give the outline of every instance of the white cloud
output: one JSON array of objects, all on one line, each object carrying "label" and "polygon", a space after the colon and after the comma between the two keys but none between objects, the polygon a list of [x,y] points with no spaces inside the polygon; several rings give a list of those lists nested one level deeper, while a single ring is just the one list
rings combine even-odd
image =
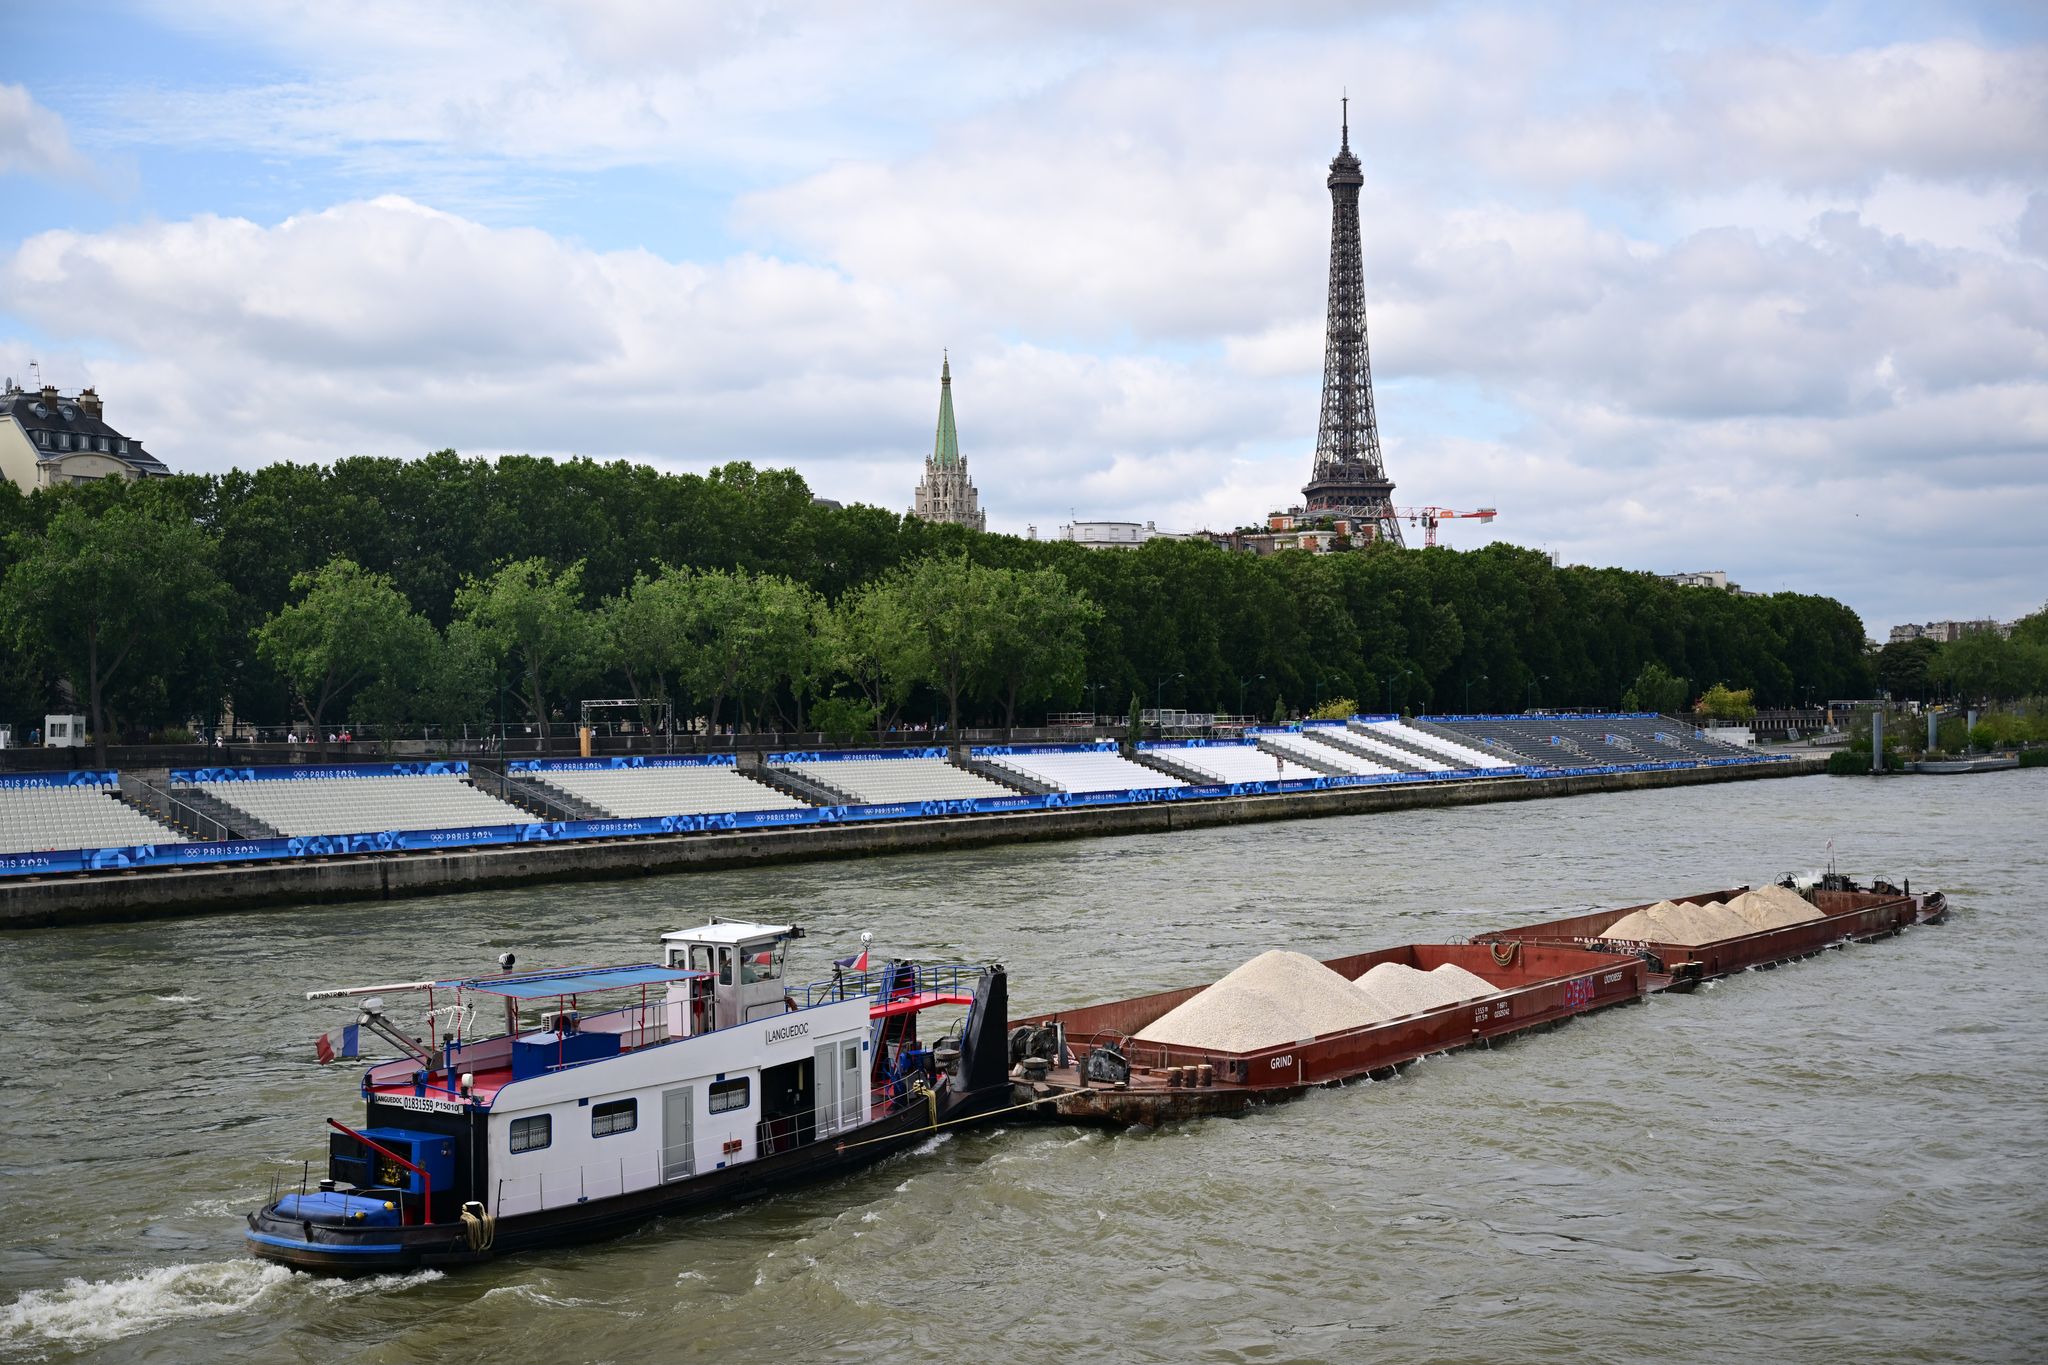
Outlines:
[{"label": "white cloud", "polygon": [[[1496,528],[1446,527],[1452,545],[1504,535],[1596,562],[1727,569],[1752,587],[1812,586],[1881,614],[2016,611],[2011,586],[2048,569],[2024,526],[2048,514],[2048,216],[2043,51],[1946,37],[1824,49],[1708,16],[1661,35],[1651,64],[1597,19],[1490,9],[1357,15],[1349,5],[1290,7],[1247,27],[1231,7],[990,11],[908,4],[841,14],[764,6],[558,8],[508,24],[496,6],[178,7],[171,20],[250,34],[284,75],[263,87],[120,94],[140,136],[342,161],[377,189],[308,197],[332,206],[265,223],[224,214],[30,237],[0,271],[0,308],[90,365],[113,407],[173,463],[189,468],[437,448],[624,456],[697,467],[728,457],[799,466],[823,494],[904,507],[931,434],[938,348],[952,347],[963,447],[998,528],[1047,532],[1071,514],[1224,527],[1291,500],[1307,472],[1322,344],[1334,90],[1348,83],[1365,174],[1365,256],[1384,437],[1403,500],[1502,509]],[[571,195],[589,170],[653,165],[740,187],[727,228],[744,249],[721,260],[675,260],[455,213],[515,175],[554,175]],[[1975,500],[1971,535],[1942,542],[1918,534],[1926,513],[1962,520]]]},{"label": "white cloud", "polygon": [[73,146],[62,119],[36,102],[23,85],[0,83],[0,175],[23,174],[58,180],[80,180],[90,178],[91,167]]},{"label": "white cloud", "polygon": [[1473,141],[1470,148],[1498,175],[1557,183],[1619,182],[1667,192],[1675,187],[1729,187],[1765,181],[1799,188],[1869,186],[1888,170],[1928,180],[1975,182],[2037,178],[2048,170],[2048,47],[1996,50],[1958,38],[1825,53],[1756,46],[1684,51],[1669,57],[1652,89],[1618,92],[1595,104],[1530,120],[1518,130]]}]

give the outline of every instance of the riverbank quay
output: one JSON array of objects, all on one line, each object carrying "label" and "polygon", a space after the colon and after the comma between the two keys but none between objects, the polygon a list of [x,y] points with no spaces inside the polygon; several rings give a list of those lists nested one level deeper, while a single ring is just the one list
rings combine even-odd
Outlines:
[{"label": "riverbank quay", "polygon": [[1217,826],[1434,808],[1806,775],[1825,771],[1824,757],[1802,757],[1762,764],[1370,787],[1147,804],[1107,805],[885,821],[348,855],[275,862],[116,871],[18,880],[0,885],[0,929],[25,929],[203,914],[285,904],[394,899],[540,882],[582,882],[750,866],[1117,835],[1169,833]]}]

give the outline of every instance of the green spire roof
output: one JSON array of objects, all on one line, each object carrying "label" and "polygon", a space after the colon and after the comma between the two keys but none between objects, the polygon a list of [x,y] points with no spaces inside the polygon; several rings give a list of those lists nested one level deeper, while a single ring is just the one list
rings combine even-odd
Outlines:
[{"label": "green spire roof", "polygon": [[961,462],[952,403],[949,357],[942,357],[942,365],[940,406],[932,460],[938,467],[955,467]]}]

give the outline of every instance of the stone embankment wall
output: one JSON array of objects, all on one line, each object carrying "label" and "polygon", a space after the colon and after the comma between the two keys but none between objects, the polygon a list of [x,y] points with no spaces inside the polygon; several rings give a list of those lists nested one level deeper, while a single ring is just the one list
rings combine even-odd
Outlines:
[{"label": "stone embankment wall", "polygon": [[382,899],[537,882],[631,877],[772,863],[1139,833],[1164,833],[1215,826],[1805,775],[1825,771],[1825,756],[1801,756],[1766,765],[1372,787],[1291,794],[717,833],[486,847],[29,879],[0,883],[0,929],[91,923],[327,901]]}]

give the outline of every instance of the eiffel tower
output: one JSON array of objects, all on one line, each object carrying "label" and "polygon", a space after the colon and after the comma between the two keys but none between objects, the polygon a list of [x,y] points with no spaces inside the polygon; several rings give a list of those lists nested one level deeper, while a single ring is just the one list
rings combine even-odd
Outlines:
[{"label": "eiffel tower", "polygon": [[1372,527],[1375,539],[1402,544],[1391,496],[1394,485],[1386,474],[1376,421],[1370,369],[1358,210],[1362,182],[1361,163],[1348,146],[1348,97],[1344,102],[1342,141],[1327,178],[1333,206],[1324,378],[1313,478],[1303,491],[1308,514],[1346,516]]}]

